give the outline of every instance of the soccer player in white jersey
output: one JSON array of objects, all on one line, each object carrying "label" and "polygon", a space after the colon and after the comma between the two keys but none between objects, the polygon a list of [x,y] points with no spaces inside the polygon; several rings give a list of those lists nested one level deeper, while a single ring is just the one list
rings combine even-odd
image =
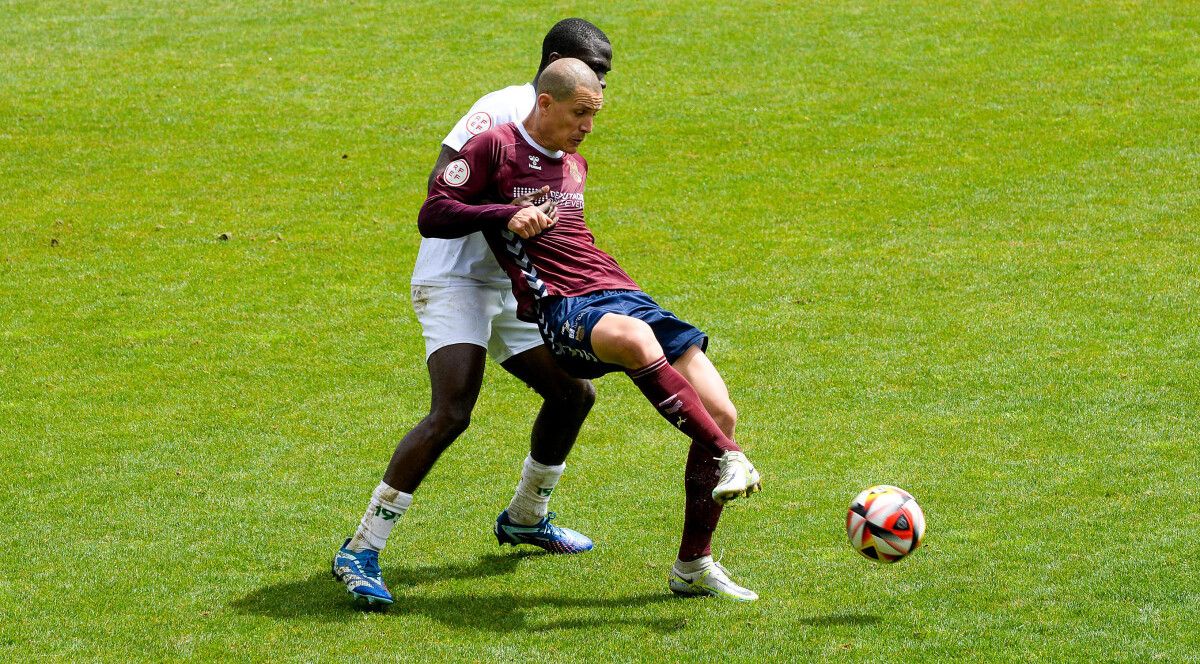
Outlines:
[{"label": "soccer player in white jersey", "polygon": [[[487,355],[535,390],[544,401],[533,425],[530,446],[513,499],[497,519],[493,530],[500,544],[532,544],[553,553],[578,553],[592,549],[593,542],[581,533],[551,524],[554,514],[548,511],[549,498],[565,468],[565,460],[596,395],[590,381],[570,377],[552,358],[535,324],[518,320],[511,284],[480,233],[457,239],[423,238],[412,277],[412,303],[424,333],[432,393],[430,413],[400,441],[356,531],[333,558],[333,574],[357,600],[371,604],[390,605],[394,600],[383,581],[377,558],[396,522],[411,505],[415,490],[441,454],[467,427],[481,387]],[[535,106],[537,77],[552,62],[569,56],[586,62],[602,83],[611,67],[612,51],[607,35],[585,20],[573,18],[557,22],[544,38],[539,69],[532,82],[495,91],[478,100],[443,141],[441,152],[428,180],[432,183],[470,138],[498,125],[522,121]],[[544,194],[539,191],[512,201],[514,205],[527,205]]]}]

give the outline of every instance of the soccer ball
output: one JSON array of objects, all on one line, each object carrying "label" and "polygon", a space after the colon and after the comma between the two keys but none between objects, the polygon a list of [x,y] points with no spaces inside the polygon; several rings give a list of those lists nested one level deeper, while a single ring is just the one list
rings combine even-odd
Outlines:
[{"label": "soccer ball", "polygon": [[852,501],[847,514],[846,526],[848,538],[852,547],[863,555],[873,560],[888,563],[897,562],[919,547],[925,532],[925,519],[921,509],[911,494],[897,487],[889,485],[879,485],[864,490]]}]

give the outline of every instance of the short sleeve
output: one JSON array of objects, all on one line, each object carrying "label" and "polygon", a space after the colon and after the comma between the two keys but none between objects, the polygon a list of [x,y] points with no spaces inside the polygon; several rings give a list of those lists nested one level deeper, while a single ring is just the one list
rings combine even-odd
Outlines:
[{"label": "short sleeve", "polygon": [[479,99],[475,104],[456,124],[443,141],[443,144],[458,152],[473,137],[486,131],[497,125],[497,113],[490,103],[492,94]]}]

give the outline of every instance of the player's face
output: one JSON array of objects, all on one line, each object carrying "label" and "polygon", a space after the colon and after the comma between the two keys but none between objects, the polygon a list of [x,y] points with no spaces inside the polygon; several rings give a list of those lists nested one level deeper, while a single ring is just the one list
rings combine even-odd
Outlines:
[{"label": "player's face", "polygon": [[610,44],[602,42],[597,42],[590,47],[587,51],[576,56],[591,68],[595,73],[600,82],[602,89],[606,88],[606,75],[611,71],[612,50]]},{"label": "player's face", "polygon": [[546,114],[545,136],[551,144],[545,147],[571,153],[575,153],[588,134],[592,132],[594,119],[603,102],[603,94],[592,91],[580,86],[571,97],[562,101],[553,100],[549,95],[543,96],[547,103]]},{"label": "player's face", "polygon": [[581,60],[593,70],[601,84],[602,88],[606,88],[606,76],[612,69],[612,49],[611,44],[599,40],[589,45],[583,50],[577,53],[560,54],[556,53],[551,55],[550,60],[556,60],[562,57],[571,57]]}]

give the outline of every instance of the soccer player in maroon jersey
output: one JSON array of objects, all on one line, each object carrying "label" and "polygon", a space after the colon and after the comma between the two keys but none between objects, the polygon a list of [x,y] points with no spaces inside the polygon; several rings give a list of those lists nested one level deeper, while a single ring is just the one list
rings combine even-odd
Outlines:
[{"label": "soccer player in maroon jersey", "polygon": [[[716,595],[748,602],[758,595],[730,580],[726,569],[711,558],[711,540],[724,503],[759,490],[761,477],[732,438],[737,415],[724,382],[704,352],[709,337],[654,302],[596,243],[583,218],[587,163],[576,151],[593,127],[593,120],[603,101],[603,89],[595,74],[580,60],[562,59],[548,66],[538,80],[536,105],[526,120],[489,129],[468,141],[432,184],[417,223],[425,237],[456,237],[481,230],[512,282],[520,318],[537,323],[557,362],[572,375],[586,379],[624,370],[659,412],[692,440],[685,477],[686,497],[684,531],[677,561],[672,568],[669,585],[674,592],[685,595]],[[518,196],[546,190],[543,205],[515,209],[509,202]]]}]

